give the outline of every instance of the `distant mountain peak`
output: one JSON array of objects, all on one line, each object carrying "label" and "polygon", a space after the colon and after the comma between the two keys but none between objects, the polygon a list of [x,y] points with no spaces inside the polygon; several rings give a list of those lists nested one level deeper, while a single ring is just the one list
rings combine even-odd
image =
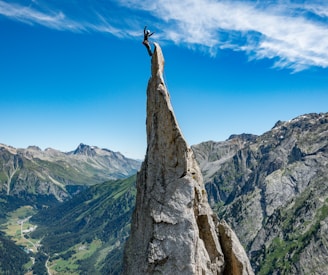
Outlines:
[{"label": "distant mountain peak", "polygon": [[229,136],[228,140],[236,139],[236,138],[240,139],[244,141],[251,141],[251,142],[255,141],[258,136],[253,134],[243,133],[241,134],[233,134]]},{"label": "distant mountain peak", "polygon": [[98,147],[93,146],[85,145],[87,144],[80,143],[76,150],[73,151],[73,154],[76,155],[94,156],[96,155],[95,147],[96,148]]},{"label": "distant mountain peak", "polygon": [[60,201],[70,196],[70,192],[67,186],[80,186],[97,184],[112,179],[125,178],[137,172],[140,166],[140,161],[127,158],[119,153],[115,153],[109,150],[87,145],[82,143],[73,151],[65,153],[51,148],[47,148],[43,150],[36,146],[30,146],[26,149],[17,149],[13,147],[2,144],[0,144],[0,194],[20,196],[24,192],[33,195],[37,188],[38,195],[53,195]]},{"label": "distant mountain peak", "polygon": [[39,147],[34,145],[30,146],[28,146],[27,149],[28,150],[42,151],[43,150]]}]

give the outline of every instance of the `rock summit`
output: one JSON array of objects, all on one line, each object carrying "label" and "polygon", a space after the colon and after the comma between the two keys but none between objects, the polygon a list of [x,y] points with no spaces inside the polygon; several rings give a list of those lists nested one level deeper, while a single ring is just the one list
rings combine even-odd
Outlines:
[{"label": "rock summit", "polygon": [[170,102],[170,97],[163,78],[164,58],[160,46],[155,42],[155,49],[151,61],[151,71],[152,75],[148,83],[147,94],[147,151],[145,159],[137,176],[137,198],[131,226],[131,233],[125,248],[123,274],[253,274],[248,258],[236,235],[224,221],[219,221],[209,206],[201,172],[192,151],[186,142],[179,127]]}]

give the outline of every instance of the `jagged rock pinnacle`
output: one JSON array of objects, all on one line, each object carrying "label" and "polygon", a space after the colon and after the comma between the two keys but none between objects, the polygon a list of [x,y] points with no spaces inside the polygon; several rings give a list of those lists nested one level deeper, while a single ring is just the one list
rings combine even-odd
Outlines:
[{"label": "jagged rock pinnacle", "polygon": [[[137,176],[137,200],[132,220],[130,237],[125,247],[124,266],[124,274],[244,274],[252,274],[248,259],[242,247],[229,227],[225,223],[218,227],[219,222],[209,206],[201,172],[192,151],[184,139],[174,114],[169,95],[163,79],[164,59],[160,46],[155,43],[155,49],[152,58],[152,75],[147,86],[147,153],[140,171]],[[227,244],[220,244],[220,230]],[[228,258],[223,254],[226,250]],[[239,254],[235,255],[236,250]]]}]

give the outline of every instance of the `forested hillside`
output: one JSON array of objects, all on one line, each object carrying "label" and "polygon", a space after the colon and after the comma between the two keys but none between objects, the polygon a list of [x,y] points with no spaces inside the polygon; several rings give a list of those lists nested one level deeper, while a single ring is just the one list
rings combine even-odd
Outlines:
[{"label": "forested hillside", "polygon": [[79,194],[69,201],[50,209],[41,211],[30,220],[38,226],[37,230],[33,232],[32,237],[38,239],[42,238],[42,251],[50,257],[49,262],[49,267],[57,272],[77,272],[81,274],[118,274],[121,269],[121,264],[123,249],[123,245],[129,233],[130,221],[135,202],[135,176],[122,180],[111,181],[91,187],[87,190]]}]

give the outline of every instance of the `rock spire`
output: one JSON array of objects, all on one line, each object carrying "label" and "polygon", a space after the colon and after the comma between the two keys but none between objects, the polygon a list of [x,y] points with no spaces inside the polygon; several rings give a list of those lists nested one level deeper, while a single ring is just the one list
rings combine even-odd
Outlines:
[{"label": "rock spire", "polygon": [[125,247],[124,264],[124,274],[242,274],[253,274],[246,254],[235,235],[226,223],[219,222],[209,206],[201,172],[192,151],[186,142],[177,123],[163,77],[164,61],[161,49],[156,42],[152,60],[152,75],[148,83],[147,94],[147,151],[145,159],[137,176],[137,195],[136,206],[133,214],[130,237]]}]

